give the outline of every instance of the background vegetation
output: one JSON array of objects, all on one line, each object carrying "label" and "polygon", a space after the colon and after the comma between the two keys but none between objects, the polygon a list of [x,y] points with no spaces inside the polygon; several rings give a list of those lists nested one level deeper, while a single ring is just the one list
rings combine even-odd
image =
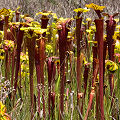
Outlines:
[{"label": "background vegetation", "polygon": [[[1,0],[0,3],[0,9],[4,7],[8,9],[12,9],[13,10],[17,8],[19,5],[22,8],[20,12],[23,14],[28,14],[32,17],[34,17],[37,12],[41,10],[49,10],[57,14],[59,18],[60,16],[61,18],[61,16],[65,18],[70,17],[74,16],[73,15],[73,11],[75,8],[82,7],[82,9],[85,5],[86,4],[92,3],[93,1],[93,3],[105,6],[107,6],[104,10],[110,14],[111,14],[115,13],[120,12],[120,0]],[[95,16],[95,13],[94,12],[90,12],[89,15],[87,12],[85,16],[87,16],[91,17]]]}]

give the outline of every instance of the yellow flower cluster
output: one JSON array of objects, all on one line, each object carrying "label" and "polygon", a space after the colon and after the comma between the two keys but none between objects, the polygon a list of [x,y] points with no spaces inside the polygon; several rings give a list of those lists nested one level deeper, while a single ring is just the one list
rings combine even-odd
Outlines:
[{"label": "yellow flower cluster", "polygon": [[104,6],[100,6],[93,3],[89,4],[84,5],[88,8],[91,8],[95,10],[97,10],[104,11],[102,10],[106,7]]},{"label": "yellow flower cluster", "polygon": [[21,63],[21,76],[24,77],[27,75],[29,75],[29,63],[28,52],[26,52],[26,54],[22,52],[21,53],[20,57]]},{"label": "yellow flower cluster", "polygon": [[28,52],[26,52],[26,54],[22,52],[21,51],[20,59],[23,63],[23,61],[28,61]]},{"label": "yellow flower cluster", "polygon": [[109,72],[110,72],[114,73],[118,68],[117,64],[114,62],[110,60],[105,60],[105,65]]},{"label": "yellow flower cluster", "polygon": [[12,48],[14,47],[14,41],[8,40],[4,40],[4,43],[7,47]]},{"label": "yellow flower cluster", "polygon": [[115,31],[113,37],[114,40],[119,40],[120,42],[120,32],[119,31]]},{"label": "yellow flower cluster", "polygon": [[44,12],[39,12],[35,14],[38,15],[40,14],[46,16],[50,15],[52,12],[50,11],[46,12],[48,11],[42,11]]},{"label": "yellow flower cluster", "polygon": [[[39,12],[35,14],[38,15],[40,14],[45,17],[46,20],[47,16],[52,15],[54,19],[58,19],[56,13],[52,13],[52,11],[43,11],[43,12]],[[46,17],[45,16],[46,16]],[[43,17],[42,17],[43,18]]]},{"label": "yellow flower cluster", "polygon": [[96,27],[94,26],[90,26],[89,29],[86,30],[86,32],[88,32],[90,34],[96,32]]},{"label": "yellow flower cluster", "polygon": [[4,104],[3,106],[3,104],[0,100],[0,120],[10,120],[10,116],[9,118],[8,114],[6,114],[6,108]]}]

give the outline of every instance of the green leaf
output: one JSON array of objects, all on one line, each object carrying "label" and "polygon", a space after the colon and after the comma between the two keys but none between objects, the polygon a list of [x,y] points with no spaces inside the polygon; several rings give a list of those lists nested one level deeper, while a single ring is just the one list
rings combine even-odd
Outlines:
[{"label": "green leaf", "polygon": [[59,91],[60,78],[60,74],[58,77],[58,78],[55,89],[57,93],[58,90]]}]

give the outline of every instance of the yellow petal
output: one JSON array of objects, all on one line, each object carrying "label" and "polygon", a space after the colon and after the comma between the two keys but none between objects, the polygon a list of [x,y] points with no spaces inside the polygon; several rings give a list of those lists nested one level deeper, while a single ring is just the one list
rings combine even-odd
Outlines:
[{"label": "yellow petal", "polygon": [[87,12],[91,10],[89,9],[83,8],[85,9],[81,8],[74,9],[75,12],[82,12],[80,13],[85,12]]},{"label": "yellow petal", "polygon": [[104,6],[100,6],[93,3],[89,4],[84,5],[88,8],[91,8],[95,10],[100,10],[101,11],[106,7]]}]

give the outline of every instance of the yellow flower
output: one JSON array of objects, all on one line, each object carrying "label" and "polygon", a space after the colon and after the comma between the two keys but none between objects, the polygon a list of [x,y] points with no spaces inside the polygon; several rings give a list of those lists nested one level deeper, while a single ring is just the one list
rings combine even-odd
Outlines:
[{"label": "yellow flower", "polygon": [[82,21],[82,24],[84,25],[88,24]]},{"label": "yellow flower", "polygon": [[110,60],[105,60],[105,65],[109,72],[110,72],[114,73],[118,68],[117,64],[114,62]]},{"label": "yellow flower", "polygon": [[8,114],[6,114],[6,108],[4,104],[3,106],[3,104],[0,100],[0,120],[10,120],[10,116],[9,118]]},{"label": "yellow flower", "polygon": [[52,13],[52,15],[54,19],[58,19],[56,13]]},{"label": "yellow flower", "polygon": [[2,41],[4,34],[4,32],[2,31],[0,31],[0,43]]},{"label": "yellow flower", "polygon": [[114,19],[116,22],[117,23],[120,21],[118,17],[117,19]]},{"label": "yellow flower", "polygon": [[35,20],[33,18],[29,17],[24,17],[24,19],[28,22],[33,22]]},{"label": "yellow flower", "polygon": [[120,42],[120,32],[119,31],[115,31],[113,37],[114,40],[119,40]]},{"label": "yellow flower", "polygon": [[27,72],[21,72],[21,75],[24,79],[24,77],[29,76],[29,73]]},{"label": "yellow flower", "polygon": [[96,31],[96,26],[91,26],[88,28],[94,31]]},{"label": "yellow flower", "polygon": [[93,43],[97,44],[99,42],[95,41],[88,41],[88,43]]},{"label": "yellow flower", "polygon": [[0,15],[9,15],[10,13],[8,9],[4,8],[3,7],[0,11]]},{"label": "yellow flower", "polygon": [[[3,53],[5,52],[4,49],[0,49],[0,60],[4,59],[4,57]],[[1,43],[0,46],[1,48]]]},{"label": "yellow flower", "polygon": [[28,52],[26,52],[26,54],[22,52],[21,51],[20,60],[22,64],[21,65],[21,70],[24,71],[28,71],[29,69],[28,64],[29,66],[29,61],[27,60],[29,60],[28,56]]},{"label": "yellow flower", "polygon": [[19,10],[20,8],[20,6],[18,6],[15,11]]},{"label": "yellow flower", "polygon": [[91,29],[86,29],[86,32],[90,33],[88,34],[92,33],[92,30]]},{"label": "yellow flower", "polygon": [[79,16],[81,15],[81,13],[90,11],[90,9],[84,8],[85,9],[81,8],[74,9],[75,12],[77,12],[77,16],[75,17],[76,19],[80,17]]},{"label": "yellow flower", "polygon": [[81,8],[74,9],[75,12],[81,12],[79,13],[86,12],[90,11],[90,9],[84,8],[85,9]]},{"label": "yellow flower", "polygon": [[46,46],[46,51],[45,49],[46,53],[52,53],[53,52],[53,48],[52,45],[48,44]]},{"label": "yellow flower", "polygon": [[68,32],[68,34],[67,38],[73,38],[73,33],[72,32]]},{"label": "yellow flower", "polygon": [[0,56],[0,60],[3,60],[4,58],[4,56]]},{"label": "yellow flower", "polygon": [[0,100],[0,114],[2,114],[3,115],[6,111],[5,104],[4,106]]},{"label": "yellow flower", "polygon": [[37,15],[41,14],[42,15],[47,16],[53,13],[50,11],[42,11],[44,12],[39,12],[35,14]]},{"label": "yellow flower", "polygon": [[117,25],[116,28],[120,30],[120,25]]},{"label": "yellow flower", "polygon": [[120,41],[116,40],[115,47],[119,49],[120,51]]},{"label": "yellow flower", "polygon": [[91,18],[87,18],[86,21],[92,21],[92,19]]},{"label": "yellow flower", "polygon": [[40,34],[44,34],[42,33],[47,32],[47,29],[43,29],[39,28],[41,29],[36,30],[38,29],[34,30],[35,33]]},{"label": "yellow flower", "polygon": [[14,41],[10,40],[4,40],[4,44],[10,48],[13,48],[14,46]]},{"label": "yellow flower", "polygon": [[89,29],[86,30],[86,32],[88,32],[90,34],[96,31],[96,27],[94,26],[90,26]]},{"label": "yellow flower", "polygon": [[97,10],[104,11],[102,10],[106,7],[104,6],[100,6],[93,3],[89,4],[84,5],[88,8],[91,8],[95,10]]},{"label": "yellow flower", "polygon": [[103,37],[105,41],[107,36],[105,33]]},{"label": "yellow flower", "polygon": [[62,16],[60,19],[59,17],[58,23],[64,22],[68,19],[66,17],[65,20]]},{"label": "yellow flower", "polygon": [[50,14],[48,13],[38,12],[40,13],[36,13],[36,15],[40,15],[39,14],[47,16]]}]

